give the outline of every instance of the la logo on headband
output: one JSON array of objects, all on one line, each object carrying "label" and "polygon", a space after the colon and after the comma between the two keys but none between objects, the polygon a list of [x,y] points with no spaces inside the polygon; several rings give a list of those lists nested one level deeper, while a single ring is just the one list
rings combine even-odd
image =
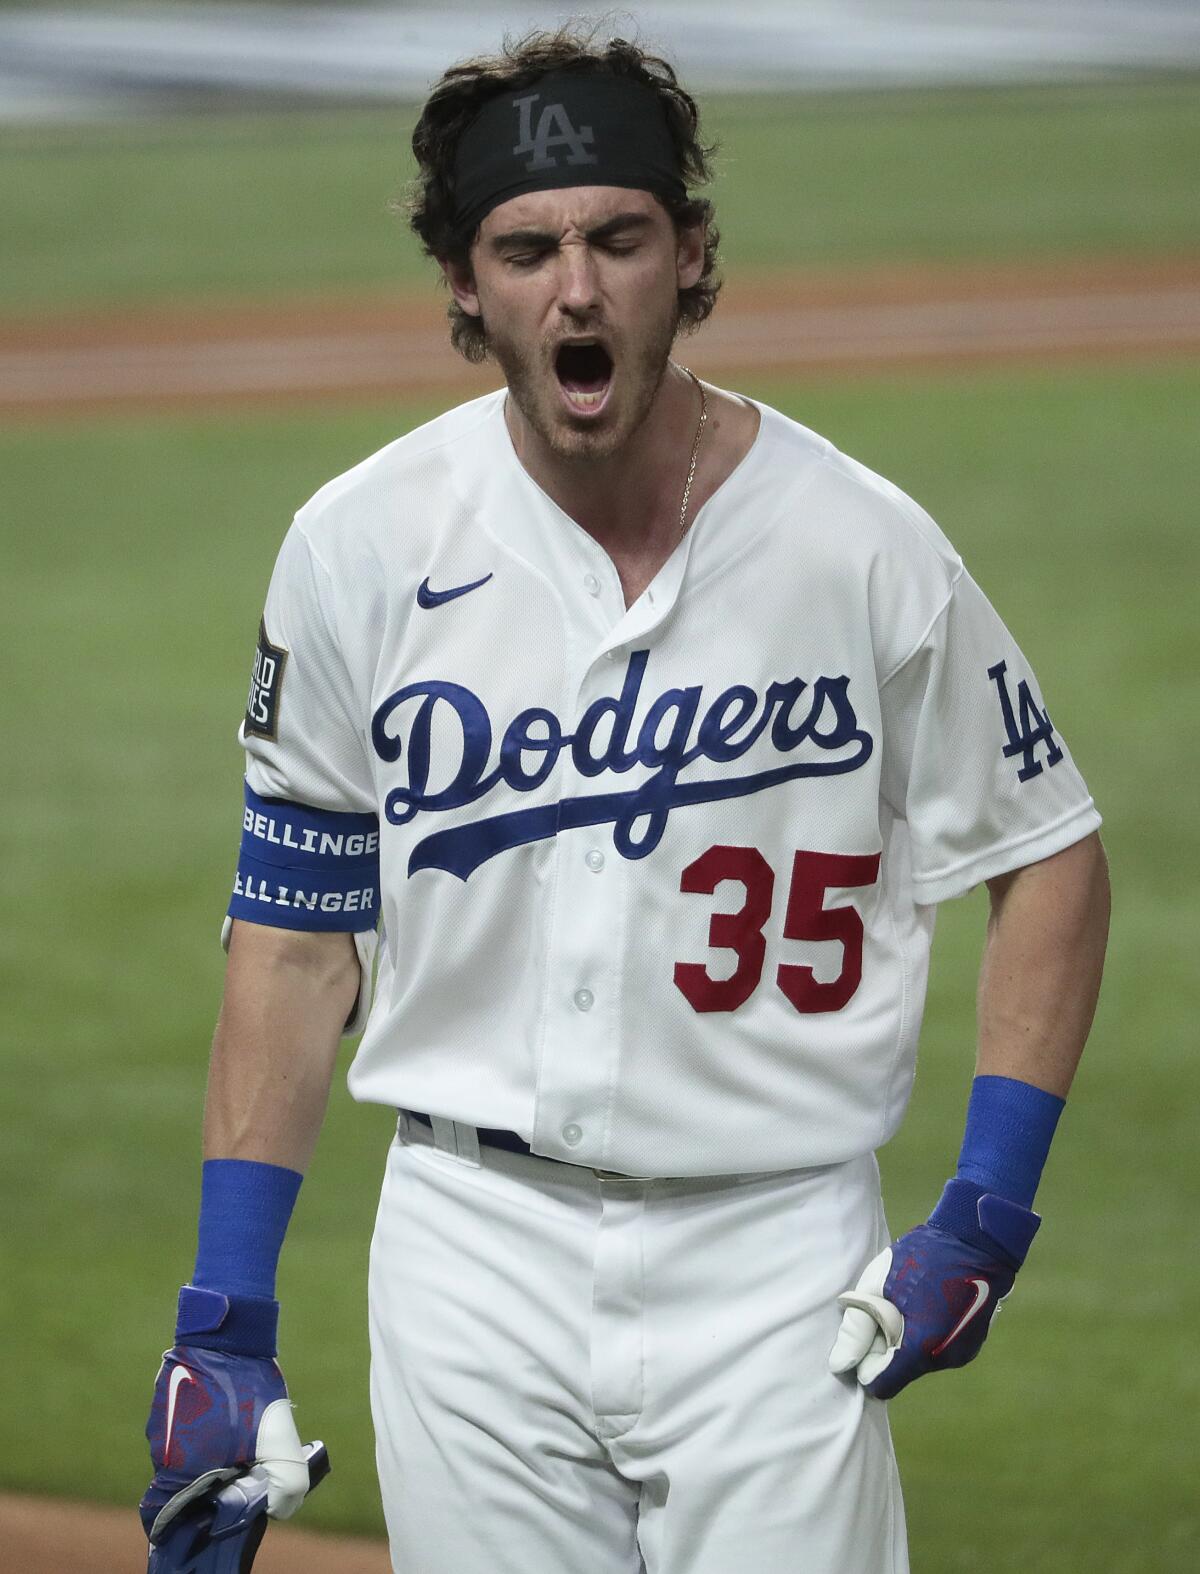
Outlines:
[{"label": "la logo on headband", "polygon": [[513,149],[514,156],[533,154],[525,168],[527,172],[545,171],[557,167],[558,159],[550,154],[551,147],[565,147],[569,149],[566,164],[577,166],[599,164],[599,158],[587,149],[595,144],[592,126],[582,126],[576,131],[562,102],[544,105],[539,115],[536,133],[532,129],[533,106],[542,95],[535,93],[513,101],[519,112],[519,127],[520,139]]}]

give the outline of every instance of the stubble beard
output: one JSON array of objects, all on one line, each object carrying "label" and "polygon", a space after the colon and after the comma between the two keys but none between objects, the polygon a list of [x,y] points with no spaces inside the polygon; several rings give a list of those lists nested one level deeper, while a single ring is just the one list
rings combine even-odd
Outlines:
[{"label": "stubble beard", "polygon": [[646,420],[663,380],[678,332],[679,312],[674,302],[671,313],[655,326],[652,336],[619,354],[617,370],[621,385],[612,391],[621,408],[605,412],[600,420],[581,417],[576,421],[563,408],[553,361],[557,342],[540,344],[533,352],[498,333],[485,332],[487,348],[503,372],[510,395],[527,424],[558,460],[585,464],[608,459],[620,452]]}]

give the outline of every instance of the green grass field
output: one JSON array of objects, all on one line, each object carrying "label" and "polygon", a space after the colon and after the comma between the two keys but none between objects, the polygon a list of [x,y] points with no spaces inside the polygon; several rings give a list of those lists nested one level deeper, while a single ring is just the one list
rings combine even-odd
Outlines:
[{"label": "green grass field", "polygon": [[[1195,200],[1195,170],[1200,161],[1200,95],[1193,80],[1179,83],[958,93],[715,100],[706,122],[720,143],[715,188],[729,268],[1052,256],[1100,251],[1117,255],[1189,251],[1200,242],[1200,207]],[[411,173],[410,112],[239,117],[0,134],[0,213],[5,214],[5,245],[0,251],[0,310],[25,311],[264,293],[305,295],[348,288],[382,288],[426,278],[427,267],[387,207]]]},{"label": "green grass field", "polygon": [[[433,411],[375,405],[29,426],[0,433],[7,653],[4,848],[12,917],[0,934],[5,1013],[4,1272],[0,1287],[0,1408],[6,1419],[0,1486],[134,1503],[145,1482],[143,1419],[159,1350],[169,1339],[174,1291],[192,1263],[205,1054],[220,987],[219,924],[234,860],[241,790],[236,731],[266,577],[291,511],[322,481]],[[919,1385],[892,1408],[909,1506],[914,1570],[1132,1574],[1193,1570],[1200,1541],[1193,1449],[1200,1389],[1190,1330],[1198,1276],[1190,1247],[1200,1196],[1192,1149],[1200,1085],[1194,1043],[1197,827],[1192,811],[1195,533],[1197,364],[1167,361],[745,385],[904,485],[938,516],[1034,661],[1050,705],[1103,809],[1117,901],[1109,973],[1096,1030],[1039,1198],[1047,1223],[991,1346],[968,1372]],[[884,99],[727,106],[729,265],[802,260],[1194,250],[1200,219],[1181,199],[1186,139],[1196,140],[1197,98],[1172,88]],[[417,272],[380,210],[396,171],[382,118],[196,124],[1,138],[0,196],[15,219],[0,294],[11,310],[366,284]],[[379,1529],[366,1384],[364,1285],[367,1240],[390,1122],[386,1111],[354,1107],[340,1087],[282,1259],[283,1354],[304,1431],[329,1441],[338,1475],[304,1512],[310,1526]],[[901,1136],[883,1156],[890,1215],[901,1226],[925,1215],[954,1159],[970,1072],[974,970],[984,911],[978,894],[943,910],[915,1104]],[[799,126],[823,147],[821,169],[773,239],[757,174],[787,161]],[[28,190],[37,170],[51,170],[66,207]],[[846,192],[856,183],[886,199],[876,218]],[[216,223],[222,167],[229,224]],[[300,226],[288,195],[308,205],[310,227]]]}]

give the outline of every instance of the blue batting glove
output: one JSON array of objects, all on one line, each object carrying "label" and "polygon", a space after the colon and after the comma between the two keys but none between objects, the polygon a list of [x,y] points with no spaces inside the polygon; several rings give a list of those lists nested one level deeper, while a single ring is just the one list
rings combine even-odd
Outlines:
[{"label": "blue batting glove", "polygon": [[288,1518],[299,1506],[309,1486],[309,1474],[284,1380],[274,1356],[275,1303],[188,1287],[181,1291],[175,1346],[163,1356],[146,1431],[155,1475],[138,1508],[148,1539],[156,1543],[184,1508],[218,1484],[233,1479],[257,1464],[262,1467],[268,1485],[268,1511],[274,1518]]},{"label": "blue batting glove", "polygon": [[841,1326],[829,1358],[830,1371],[839,1375],[854,1371],[860,1384],[875,1398],[890,1399],[922,1374],[964,1366],[979,1353],[1001,1301],[1008,1295],[1040,1223],[1040,1216],[967,1180],[950,1180],[928,1222],[908,1232],[868,1264],[855,1287],[837,1298],[844,1310]]}]

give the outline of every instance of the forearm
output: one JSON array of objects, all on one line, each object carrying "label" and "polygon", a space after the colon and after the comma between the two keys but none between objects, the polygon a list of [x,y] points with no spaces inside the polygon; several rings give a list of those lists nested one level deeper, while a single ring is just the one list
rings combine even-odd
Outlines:
[{"label": "forearm", "polygon": [[309,1162],[323,1119],[342,1029],[352,1009],[361,976],[351,935],[284,930],[234,921],[224,996],[213,1044],[204,1121],[204,1158],[241,1159],[277,1165],[303,1173]]},{"label": "forearm", "polygon": [[256,1463],[268,1486],[267,1513],[285,1518],[301,1504],[311,1478],[276,1355],[278,1312],[274,1285],[279,1255],[299,1188],[323,1119],[338,1045],[361,979],[356,949],[350,934],[289,931],[234,921],[224,995],[212,1052],[204,1126],[204,1162],[195,1268],[179,1294],[173,1347],[162,1360],[148,1430],[156,1474],[140,1506],[144,1528],[151,1539],[163,1538],[199,1491]]},{"label": "forearm", "polygon": [[1098,835],[1093,835],[1056,855],[988,883],[992,904],[979,980],[977,1073],[1005,1077],[1031,1084],[1061,1098],[1067,1094],[1094,1016],[1107,938],[1110,902],[1106,859]]},{"label": "forearm", "polygon": [[160,1367],[148,1429],[156,1474],[140,1506],[144,1528],[153,1541],[165,1537],[199,1491],[256,1463],[267,1485],[267,1513],[285,1518],[299,1506],[311,1481],[277,1355],[276,1267],[297,1191],[322,1121],[342,1026],[353,1004],[360,975],[353,940],[347,934],[304,934],[234,921],[224,996],[210,1063],[196,1266],[179,1294],[174,1343]]},{"label": "forearm", "polygon": [[922,1374],[965,1364],[975,1356],[987,1335],[996,1306],[1009,1293],[1041,1220],[1031,1207],[1059,1114],[1092,1022],[1100,981],[1109,914],[1108,874],[1099,840],[1094,835],[1059,854],[989,883],[992,905],[979,988],[979,1055],[958,1168],[926,1224],[909,1231],[869,1263],[854,1288],[839,1298],[846,1311],[829,1362],[835,1374],[856,1370],[859,1382],[876,1398],[889,1399]]}]

